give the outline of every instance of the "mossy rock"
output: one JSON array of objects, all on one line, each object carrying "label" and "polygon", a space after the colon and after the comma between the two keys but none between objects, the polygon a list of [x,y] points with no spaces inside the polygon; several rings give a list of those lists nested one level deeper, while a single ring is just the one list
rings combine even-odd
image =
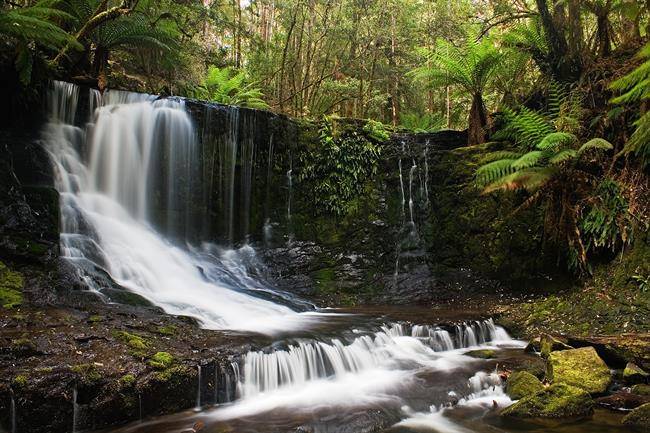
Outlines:
[{"label": "mossy rock", "polygon": [[605,363],[598,355],[593,347],[585,347],[583,348],[551,352],[547,361],[547,379],[554,383],[563,383],[581,388],[592,394],[603,394],[608,388],[612,379],[610,370]]},{"label": "mossy rock", "polygon": [[650,376],[650,375],[634,363],[628,362],[623,372],[623,380],[628,384],[642,384],[647,382]]},{"label": "mossy rock", "polygon": [[4,308],[13,308],[21,305],[23,301],[22,289],[24,285],[24,281],[23,277],[20,273],[12,271],[2,262],[0,262],[0,305]]},{"label": "mossy rock", "polygon": [[627,426],[633,427],[641,431],[646,432],[650,432],[650,403],[647,403],[631,411],[628,415],[623,418],[622,423]]},{"label": "mossy rock", "polygon": [[537,337],[530,341],[528,345],[526,346],[525,351],[531,353],[540,353],[542,357],[546,358],[551,352],[555,351],[568,350],[573,348],[564,342],[555,337],[548,334],[544,334],[539,337]]},{"label": "mossy rock", "polygon": [[464,353],[464,355],[475,358],[486,359],[492,359],[496,357],[496,351],[492,349],[481,349],[477,350],[474,350]]},{"label": "mossy rock", "polygon": [[505,417],[526,418],[581,418],[589,416],[593,414],[593,401],[588,393],[582,389],[562,383],[557,383],[532,395],[525,397],[502,411],[501,415]]},{"label": "mossy rock", "polygon": [[158,352],[152,356],[148,363],[152,368],[163,370],[168,368],[173,365],[175,361],[174,357],[170,354],[166,352]]},{"label": "mossy rock", "polygon": [[544,390],[544,386],[539,379],[530,373],[525,371],[519,371],[511,374],[508,378],[506,386],[506,393],[513,399],[518,400]]},{"label": "mossy rock", "polygon": [[650,396],[650,385],[640,384],[636,384],[638,385],[634,385],[631,389],[631,393],[638,395],[645,396]]}]

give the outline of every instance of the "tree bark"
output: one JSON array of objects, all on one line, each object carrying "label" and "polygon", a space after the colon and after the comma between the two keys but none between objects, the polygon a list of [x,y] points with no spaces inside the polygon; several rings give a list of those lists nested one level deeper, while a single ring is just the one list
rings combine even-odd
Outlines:
[{"label": "tree bark", "polygon": [[479,92],[473,95],[468,124],[469,124],[468,137],[468,145],[482,144],[485,140],[485,136],[487,123],[487,117],[486,110],[482,96]]}]

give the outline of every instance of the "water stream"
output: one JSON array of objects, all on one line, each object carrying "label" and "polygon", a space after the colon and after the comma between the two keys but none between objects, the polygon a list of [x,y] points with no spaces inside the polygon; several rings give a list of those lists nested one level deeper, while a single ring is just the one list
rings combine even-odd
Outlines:
[{"label": "water stream", "polygon": [[[158,99],[153,96],[108,90],[104,95],[61,82],[54,82],[49,97],[49,120],[44,133],[56,174],[56,186],[61,195],[61,253],[72,264],[88,288],[106,299],[106,288],[97,275],[107,275],[119,287],[139,295],[171,314],[195,317],[205,328],[266,334],[272,338],[272,345],[247,353],[227,367],[214,368],[214,406],[205,408],[201,399],[202,371],[198,364],[197,411],[141,422],[116,430],[126,432],[177,432],[185,430],[198,419],[205,423],[207,432],[308,432],[407,431],[470,432],[452,414],[467,408],[486,414],[509,403],[493,362],[467,356],[467,351],[478,348],[521,352],[522,342],[516,341],[490,319],[440,324],[325,311],[272,287],[257,276],[262,265],[249,244],[233,250],[236,217],[246,220],[237,226],[248,232],[254,176],[255,143],[252,132],[240,134],[240,113],[236,108],[229,111],[229,125],[217,153],[211,156],[214,173],[203,173],[198,158],[206,132],[197,131],[182,99]],[[217,200],[221,203],[225,246],[196,241],[196,200],[195,187],[208,177],[218,176]],[[417,167],[414,160],[409,173],[409,221],[414,229],[413,176]],[[288,194],[286,206],[287,218],[291,218],[293,161],[285,177]],[[266,178],[270,183],[274,144],[270,138]],[[400,157],[399,161],[402,214],[404,220],[405,190]],[[86,118],[80,118],[80,101],[91,107]],[[76,388],[75,392],[73,431],[77,422]],[[425,159],[425,195],[428,165]],[[399,249],[394,273],[399,270]]]}]

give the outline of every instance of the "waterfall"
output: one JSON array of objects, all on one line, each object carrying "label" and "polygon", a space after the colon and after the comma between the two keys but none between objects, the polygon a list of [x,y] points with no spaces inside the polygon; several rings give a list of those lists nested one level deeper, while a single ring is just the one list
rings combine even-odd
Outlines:
[{"label": "waterfall", "polygon": [[77,431],[78,415],[78,409],[77,398],[78,394],[76,386],[73,389],[73,410],[72,429],[72,433],[76,433]]},{"label": "waterfall", "polygon": [[218,382],[218,372],[219,370],[218,365],[215,360],[214,373],[214,395],[213,397],[214,401],[214,405],[218,405],[218,389],[219,391]]},{"label": "waterfall", "polygon": [[16,411],[16,407],[15,398],[12,391],[11,396],[10,407],[11,433],[17,433]]},{"label": "waterfall", "polygon": [[142,422],[143,418],[142,401],[142,397],[141,393],[138,393],[138,397],[139,421]]},{"label": "waterfall", "polygon": [[[398,160],[399,177],[400,185],[401,196],[402,214],[404,214],[405,196],[404,183],[403,179],[402,166],[402,161],[401,156]],[[401,141],[401,148],[402,156],[405,152],[405,142]]]},{"label": "waterfall", "polygon": [[271,187],[273,168],[274,146],[273,137],[274,137],[272,132],[269,138],[269,144],[267,154],[267,169],[266,178],[265,201],[264,211],[265,213],[265,217],[263,229],[263,236],[264,242],[267,247],[270,246],[272,238],[272,228],[270,212],[271,192]]},{"label": "waterfall", "polygon": [[201,403],[201,394],[202,374],[202,370],[201,365],[197,365],[198,380],[196,381],[198,382],[197,386],[196,403],[195,408],[196,410],[200,410],[202,406]]},{"label": "waterfall", "polygon": [[425,142],[425,146],[423,154],[425,171],[424,176],[424,186],[425,200],[428,206],[429,200],[428,181],[429,175],[428,154],[428,150],[430,142],[428,138]]},{"label": "waterfall", "polygon": [[487,343],[511,340],[504,329],[497,326],[490,320],[460,324],[453,328],[452,332],[440,327],[424,325],[409,326],[404,324],[385,325],[377,332],[360,336],[348,341],[336,338],[328,342],[318,341],[306,341],[291,345],[287,348],[266,353],[261,351],[252,351],[247,354],[244,361],[244,373],[240,387],[244,398],[279,389],[288,386],[303,386],[308,382],[326,378],[339,378],[351,373],[358,373],[376,368],[394,365],[397,361],[406,359],[426,365],[430,364],[437,354]]},{"label": "waterfall", "polygon": [[[320,319],[315,315],[296,312],[305,308],[305,303],[295,304],[284,294],[282,304],[261,298],[276,292],[257,281],[239,279],[234,284],[223,264],[218,261],[208,261],[186,245],[195,226],[192,216],[195,197],[191,187],[200,175],[195,128],[181,100],[156,100],[153,96],[108,90],[90,119],[77,119],[83,126],[73,123],[81,94],[78,87],[68,83],[53,82],[49,98],[50,116],[43,135],[53,163],[57,187],[61,197],[61,255],[74,264],[80,277],[91,290],[102,292],[104,286],[94,282],[97,269],[106,272],[117,285],[143,297],[171,314],[195,317],[207,328],[244,330],[271,333],[301,328]],[[227,209],[229,238],[233,238],[234,198],[234,175],[237,145],[237,128],[231,128],[230,139],[223,142],[220,156],[227,173],[220,176]],[[230,110],[231,123],[238,124],[238,109]],[[96,100],[96,93],[88,92],[84,97]],[[252,148],[246,151],[250,162]]]},{"label": "waterfall", "polygon": [[409,172],[409,201],[410,223],[413,231],[415,230],[414,211],[414,204],[412,188],[413,180],[413,175],[417,167],[414,159],[413,158],[412,166]]}]

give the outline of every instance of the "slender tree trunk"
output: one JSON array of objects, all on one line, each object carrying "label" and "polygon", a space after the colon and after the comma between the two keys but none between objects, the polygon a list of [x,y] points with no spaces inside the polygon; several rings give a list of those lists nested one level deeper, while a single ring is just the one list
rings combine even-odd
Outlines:
[{"label": "slender tree trunk", "polygon": [[469,117],[468,144],[471,145],[480,144],[485,141],[485,137],[487,122],[486,110],[482,96],[479,92],[473,95]]}]

